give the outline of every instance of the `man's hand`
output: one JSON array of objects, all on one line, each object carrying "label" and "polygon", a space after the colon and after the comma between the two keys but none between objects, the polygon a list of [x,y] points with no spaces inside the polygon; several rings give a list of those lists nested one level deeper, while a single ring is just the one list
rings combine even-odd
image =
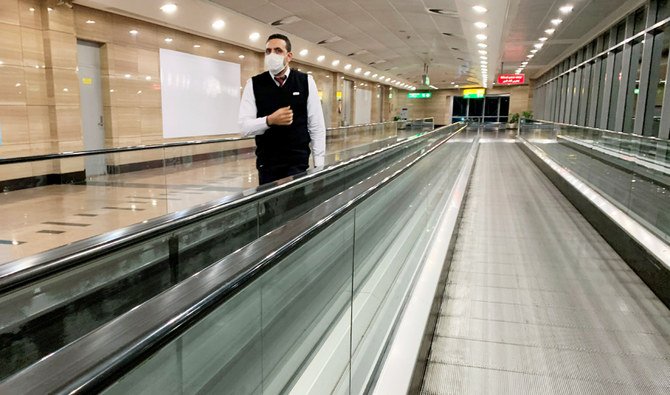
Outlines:
[{"label": "man's hand", "polygon": [[289,106],[287,107],[281,108],[276,111],[272,114],[267,117],[267,123],[269,127],[274,125],[281,126],[287,126],[292,124],[293,118],[293,112]]}]

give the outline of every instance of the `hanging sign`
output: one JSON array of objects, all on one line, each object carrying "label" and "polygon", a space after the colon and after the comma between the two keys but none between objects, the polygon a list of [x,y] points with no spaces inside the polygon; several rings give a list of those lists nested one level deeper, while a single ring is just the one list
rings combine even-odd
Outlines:
[{"label": "hanging sign", "polygon": [[464,89],[463,92],[463,97],[466,98],[484,98],[486,91],[486,89],[481,88],[479,89]]},{"label": "hanging sign", "polygon": [[500,74],[499,76],[498,74],[498,79],[497,84],[500,85],[521,85],[525,83],[525,74]]}]

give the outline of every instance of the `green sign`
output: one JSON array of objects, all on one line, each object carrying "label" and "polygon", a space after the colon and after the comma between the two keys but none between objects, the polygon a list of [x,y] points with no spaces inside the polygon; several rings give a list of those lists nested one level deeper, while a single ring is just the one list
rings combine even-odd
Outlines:
[{"label": "green sign", "polygon": [[419,92],[415,93],[408,93],[408,98],[411,99],[424,99],[431,98],[432,96],[432,92]]}]

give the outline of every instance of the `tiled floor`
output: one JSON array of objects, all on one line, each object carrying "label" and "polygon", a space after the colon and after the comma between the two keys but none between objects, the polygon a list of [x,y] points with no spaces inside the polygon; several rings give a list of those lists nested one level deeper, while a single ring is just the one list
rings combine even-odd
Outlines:
[{"label": "tiled floor", "polygon": [[[215,160],[202,161],[168,168],[151,169],[116,175],[101,176],[87,181],[86,185],[54,185],[0,193],[0,264],[31,255],[73,242],[191,207],[240,192],[257,186],[257,173],[255,167],[255,155],[251,153]],[[349,136],[345,141],[328,139],[327,152],[331,161],[337,160],[337,153],[348,148],[362,146],[377,140],[392,137],[396,132],[384,132],[369,136]]]}]

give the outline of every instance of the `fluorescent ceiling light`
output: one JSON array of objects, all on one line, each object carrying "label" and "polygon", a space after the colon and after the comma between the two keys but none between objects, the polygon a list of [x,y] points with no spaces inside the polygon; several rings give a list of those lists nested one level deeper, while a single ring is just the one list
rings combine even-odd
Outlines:
[{"label": "fluorescent ceiling light", "polygon": [[557,26],[562,23],[562,19],[556,18],[558,19],[555,19],[551,20],[551,23],[556,26]]},{"label": "fluorescent ceiling light", "polygon": [[305,56],[310,52],[306,49],[304,49],[300,51],[299,54],[304,57]]},{"label": "fluorescent ceiling light", "polygon": [[171,14],[177,11],[177,7],[175,4],[171,3],[168,3],[160,7],[160,8],[164,13]]},{"label": "fluorescent ceiling light", "polygon": [[477,45],[481,48],[487,48],[488,46],[488,45],[484,43],[480,43]]},{"label": "fluorescent ceiling light", "polygon": [[352,66],[351,64],[348,64],[344,66],[345,71],[346,70],[350,70]]},{"label": "fluorescent ceiling light", "polygon": [[476,35],[476,38],[481,41],[483,41],[487,39],[487,36],[483,34],[480,34]]},{"label": "fluorescent ceiling light", "polygon": [[330,64],[334,67],[338,66],[340,64],[340,60],[335,60]]},{"label": "fluorescent ceiling light", "polygon": [[357,74],[360,74],[362,70],[362,68],[358,67],[360,68],[357,68],[353,71]]},{"label": "fluorescent ceiling light", "polygon": [[471,8],[476,12],[482,14],[487,12],[488,10],[484,7],[480,5],[476,5]]},{"label": "fluorescent ceiling light", "polygon": [[479,53],[482,55],[487,55],[487,51],[485,50],[479,50]]},{"label": "fluorescent ceiling light", "polygon": [[541,42],[544,42],[548,40],[548,38],[546,37],[543,37],[539,38],[540,43]]},{"label": "fluorescent ceiling light", "polygon": [[550,35],[554,33],[555,31],[556,30],[552,28],[550,29],[545,30],[545,34],[546,33]]},{"label": "fluorescent ceiling light", "polygon": [[133,29],[134,30],[130,30],[129,33],[130,34],[134,36],[138,34],[139,33],[138,31]]},{"label": "fluorescent ceiling light", "polygon": [[325,60],[325,56],[323,55],[321,55],[317,57],[317,61],[319,62],[323,62],[321,61]]},{"label": "fluorescent ceiling light", "polygon": [[474,26],[480,29],[484,29],[488,27],[488,25],[486,23],[482,22],[477,22],[473,25],[476,25]]},{"label": "fluorescent ceiling light", "polygon": [[225,23],[224,21],[219,19],[212,23],[212,27],[215,29],[219,30],[225,27]]},{"label": "fluorescent ceiling light", "polygon": [[255,42],[256,41],[260,38],[260,33],[257,32],[253,32],[249,37],[250,40]]}]

